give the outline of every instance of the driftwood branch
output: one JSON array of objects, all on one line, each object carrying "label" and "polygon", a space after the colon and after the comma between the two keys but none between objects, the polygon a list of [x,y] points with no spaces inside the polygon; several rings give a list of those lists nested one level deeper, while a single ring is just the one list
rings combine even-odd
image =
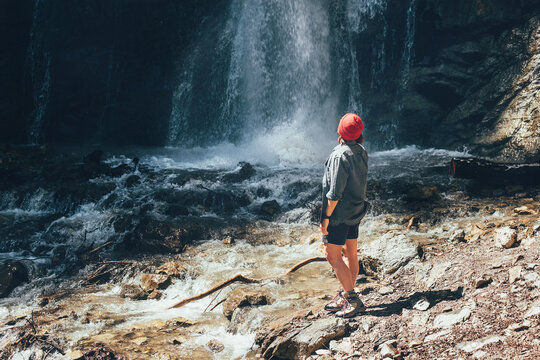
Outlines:
[{"label": "driftwood branch", "polygon": [[285,275],[287,275],[312,262],[315,262],[326,261],[326,258],[324,257],[311,257],[313,258],[309,258],[298,263],[292,267],[287,271]]},{"label": "driftwood branch", "polygon": [[[183,306],[193,301],[199,300],[206,297],[219,290],[231,284],[236,282],[251,283],[261,283],[264,279],[254,279],[246,277],[240,274],[226,280],[219,284],[204,292],[194,296],[181,301],[177,303],[169,308],[178,308]],[[289,269],[283,276],[285,276],[312,262],[322,261],[326,261],[326,257],[313,257],[302,261]],[[211,310],[224,301],[224,299],[214,306]]]},{"label": "driftwood branch", "polygon": [[235,282],[254,283],[258,283],[262,280],[248,278],[240,274],[239,274],[225,281],[202,293],[197,295],[181,301],[170,307],[171,308],[178,308],[183,306],[193,301],[201,299]]},{"label": "driftwood branch", "polygon": [[88,254],[91,254],[96,252],[114,243],[112,242],[114,241],[111,241],[107,242],[96,248],[88,252]]}]

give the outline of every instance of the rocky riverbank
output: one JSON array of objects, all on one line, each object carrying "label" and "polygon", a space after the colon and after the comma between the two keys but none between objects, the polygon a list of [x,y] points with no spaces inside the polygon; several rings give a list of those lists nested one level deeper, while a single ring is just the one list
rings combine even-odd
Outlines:
[{"label": "rocky riverbank", "polygon": [[[162,160],[167,166],[155,167],[155,157],[108,155],[96,163],[89,151],[64,157],[51,149],[5,149],[1,167],[10,178],[2,177],[2,213],[3,258],[12,260],[9,274],[18,282],[5,289],[1,312],[0,357],[97,358],[159,359],[306,358],[404,358],[417,359],[473,357],[532,358],[538,356],[540,257],[540,190],[535,186],[483,184],[449,178],[447,165],[452,153],[412,149],[372,154],[369,190],[374,207],[363,222],[359,253],[363,269],[356,286],[369,310],[351,320],[338,320],[321,309],[337,288],[333,273],[325,262],[312,262],[287,275],[287,270],[304,259],[323,255],[317,227],[310,222],[318,196],[319,169],[282,169],[242,163],[225,169],[173,167],[169,157]],[[195,296],[238,274],[257,281],[251,284],[235,282],[214,293],[174,310],[171,306],[183,299]],[[68,206],[78,193],[81,201]]]}]

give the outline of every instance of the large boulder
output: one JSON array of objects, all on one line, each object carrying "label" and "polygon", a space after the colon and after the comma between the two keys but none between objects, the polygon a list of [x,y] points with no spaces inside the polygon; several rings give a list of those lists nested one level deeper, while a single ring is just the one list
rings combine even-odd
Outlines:
[{"label": "large boulder", "polygon": [[297,323],[294,319],[281,319],[276,322],[269,325],[264,331],[264,335],[259,334],[255,341],[261,345],[260,351],[265,359],[277,358],[282,359],[303,359],[307,357],[317,350],[329,344],[331,340],[338,339],[344,336],[348,331],[347,322],[342,319],[333,317],[314,320],[306,326],[304,322]]},{"label": "large boulder", "polygon": [[359,242],[359,258],[367,274],[372,275],[384,275],[395,271],[406,264],[413,259],[418,256],[418,246],[405,235],[392,232],[388,232],[377,239],[368,243]]},{"label": "large boulder", "polygon": [[223,313],[230,321],[234,311],[238,308],[249,306],[261,305],[265,305],[272,302],[269,297],[266,293],[259,290],[253,290],[242,288],[237,288],[228,295],[227,299],[223,305]]}]

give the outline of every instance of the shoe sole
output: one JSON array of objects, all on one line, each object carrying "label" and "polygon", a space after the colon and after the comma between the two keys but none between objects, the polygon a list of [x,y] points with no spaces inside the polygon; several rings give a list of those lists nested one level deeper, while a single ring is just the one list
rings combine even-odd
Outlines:
[{"label": "shoe sole", "polygon": [[360,313],[365,312],[367,308],[365,306],[363,307],[358,309],[354,312],[349,314],[344,314],[342,315],[336,314],[337,317],[344,318],[350,318],[355,316],[359,314]]},{"label": "shoe sole", "polygon": [[337,308],[326,308],[325,306],[324,310],[331,313],[336,313],[341,310],[341,307]]}]

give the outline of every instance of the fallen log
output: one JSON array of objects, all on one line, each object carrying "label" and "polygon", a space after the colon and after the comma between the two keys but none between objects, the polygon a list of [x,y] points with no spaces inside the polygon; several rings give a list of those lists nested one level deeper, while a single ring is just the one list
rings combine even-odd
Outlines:
[{"label": "fallen log", "polygon": [[540,183],[540,163],[507,163],[495,162],[483,159],[475,158],[453,158],[450,163],[452,176],[458,178],[481,180],[490,183],[507,183],[530,184]]}]

